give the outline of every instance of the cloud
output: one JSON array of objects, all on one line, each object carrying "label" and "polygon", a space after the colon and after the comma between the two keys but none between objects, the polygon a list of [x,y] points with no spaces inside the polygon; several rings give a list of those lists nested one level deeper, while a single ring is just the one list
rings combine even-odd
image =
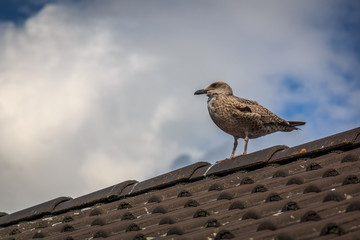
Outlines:
[{"label": "cloud", "polygon": [[[60,1],[46,4],[40,12],[32,16],[20,27],[6,21],[0,24],[0,136],[0,190],[6,193],[0,201],[3,211],[15,211],[62,195],[75,197],[129,179],[143,180],[168,171],[175,166],[180,166],[181,162],[208,161],[213,162],[229,156],[232,148],[232,137],[220,131],[212,122],[207,113],[205,96],[192,96],[195,90],[205,87],[213,81],[222,80],[230,83],[236,95],[256,100],[281,116],[294,120],[304,120],[308,122],[302,131],[275,134],[249,142],[249,152],[279,144],[295,145],[354,127],[359,126],[359,58],[351,53],[352,45],[337,49],[331,40],[341,31],[341,40],[350,40],[351,34],[338,27],[334,19],[347,19],[346,7],[334,1],[326,8],[319,0],[302,4],[291,1],[275,1],[270,3],[230,1],[226,2],[210,1],[206,7],[199,2],[135,1],[95,1]],[[244,146],[240,143],[238,151]]]}]

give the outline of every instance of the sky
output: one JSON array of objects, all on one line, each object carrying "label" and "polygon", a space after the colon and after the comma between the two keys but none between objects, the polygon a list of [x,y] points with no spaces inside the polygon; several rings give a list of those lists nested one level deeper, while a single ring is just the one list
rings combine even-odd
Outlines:
[{"label": "sky", "polygon": [[[233,137],[219,130],[210,119],[206,105],[206,96],[194,96],[195,91],[206,87],[214,81],[225,81],[232,87],[235,95],[257,101],[282,118],[308,122],[301,130],[288,133],[276,133],[249,141],[248,153],[276,145],[294,146],[360,126],[360,1],[340,0],[321,1],[317,0],[226,1],[214,0],[178,1],[156,0],[151,1],[51,0],[7,0],[0,3],[0,211],[11,213],[62,196],[77,197],[128,180],[144,180],[199,161],[215,162],[229,157],[233,146]],[[239,140],[238,153],[242,153],[244,142]]]}]

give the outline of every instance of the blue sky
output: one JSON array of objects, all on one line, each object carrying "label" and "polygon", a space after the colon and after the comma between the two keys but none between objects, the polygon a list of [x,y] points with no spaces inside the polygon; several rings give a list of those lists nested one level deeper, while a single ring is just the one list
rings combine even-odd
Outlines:
[{"label": "blue sky", "polygon": [[42,7],[49,3],[55,1],[47,0],[7,0],[5,1],[1,1],[0,4],[0,20],[4,22],[9,21],[7,22],[12,22],[19,25],[23,24],[27,19],[31,17],[42,9]]},{"label": "blue sky", "polygon": [[[278,115],[288,120],[307,121],[301,131],[272,134],[249,142],[248,152],[252,152],[278,144],[293,146],[360,126],[360,5],[358,1],[306,1],[205,1],[134,1],[103,1],[97,0],[77,1],[16,0],[0,2],[0,144],[0,191],[8,193],[0,199],[1,211],[12,212],[60,196],[76,197],[128,179],[144,180],[185,164],[200,161],[214,162],[228,157],[232,149],[232,137],[220,131],[212,122],[207,112],[205,96],[193,96],[194,91],[205,87],[214,81],[225,81],[232,87],[235,95],[257,101]],[[239,141],[239,153],[243,147],[243,142]]]}]

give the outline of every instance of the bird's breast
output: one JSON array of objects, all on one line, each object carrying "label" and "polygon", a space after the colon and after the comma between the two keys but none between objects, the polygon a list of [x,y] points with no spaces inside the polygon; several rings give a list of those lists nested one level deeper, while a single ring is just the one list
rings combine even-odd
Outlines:
[{"label": "bird's breast", "polygon": [[[219,106],[216,102],[216,98],[212,96],[208,98],[207,103],[209,113],[212,118],[219,118],[221,116],[219,115],[221,111],[220,112]],[[212,120],[216,121],[214,119]]]},{"label": "bird's breast", "polygon": [[241,124],[239,124],[238,120],[234,118],[231,111],[231,107],[227,105],[227,103],[222,101],[222,100],[217,97],[213,97],[208,99],[208,108],[209,114],[214,123],[221,129],[226,132],[232,135],[243,136],[245,131],[241,128]]}]

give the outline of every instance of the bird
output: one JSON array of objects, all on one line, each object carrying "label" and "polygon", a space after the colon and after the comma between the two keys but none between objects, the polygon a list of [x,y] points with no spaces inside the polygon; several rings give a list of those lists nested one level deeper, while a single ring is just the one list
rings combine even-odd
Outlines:
[{"label": "bird", "polygon": [[[232,89],[226,82],[214,82],[206,88],[195,91],[194,95],[206,94],[208,98],[207,103],[208,111],[213,122],[223,131],[233,136],[234,140],[233,149],[230,158],[227,158],[218,162],[224,161],[247,154],[247,148],[249,139],[253,139],[267,135],[278,131],[285,132],[290,132],[294,130],[298,130],[297,126],[300,126],[306,124],[306,122],[298,121],[287,121],[279,117],[266,108],[259,104],[255,101],[242,98],[233,95]],[[239,137],[245,140],[244,151],[242,154],[235,156],[235,154]]]}]

